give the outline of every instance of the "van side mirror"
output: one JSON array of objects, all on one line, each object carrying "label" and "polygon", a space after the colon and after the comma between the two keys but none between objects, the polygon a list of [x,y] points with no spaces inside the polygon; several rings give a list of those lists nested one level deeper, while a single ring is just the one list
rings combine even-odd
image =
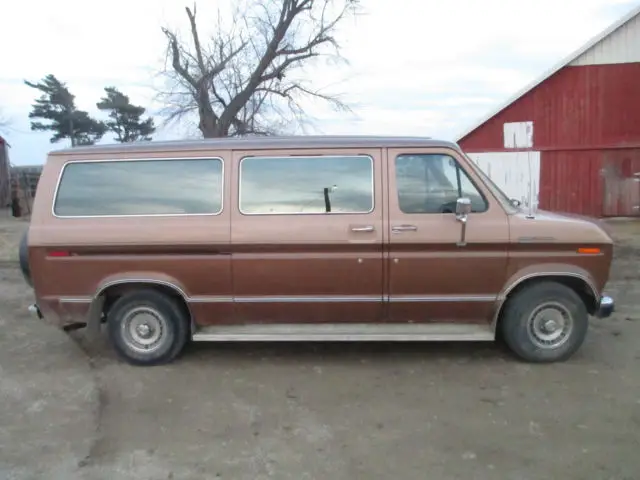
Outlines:
[{"label": "van side mirror", "polygon": [[456,219],[462,222],[466,222],[467,217],[470,212],[471,214],[471,200],[465,197],[457,198],[456,205]]},{"label": "van side mirror", "polygon": [[512,199],[511,197],[510,202],[515,208],[519,208],[520,207],[522,203],[520,200],[513,198]]}]

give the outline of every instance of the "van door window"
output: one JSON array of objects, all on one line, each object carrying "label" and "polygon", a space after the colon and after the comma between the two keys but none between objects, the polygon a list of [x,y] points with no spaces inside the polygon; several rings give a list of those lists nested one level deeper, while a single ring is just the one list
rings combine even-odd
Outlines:
[{"label": "van door window", "polygon": [[347,156],[318,156],[297,157],[246,157],[240,161],[240,182],[239,207],[242,214],[355,214],[370,213],[374,210],[373,171],[373,159],[367,155]]},{"label": "van door window", "polygon": [[416,213],[455,213],[457,198],[466,197],[470,199],[473,213],[478,213],[486,211],[488,207],[487,201],[470,179],[464,170],[454,158],[445,154],[402,154],[395,158],[396,180],[399,207],[403,213],[411,214]]}]

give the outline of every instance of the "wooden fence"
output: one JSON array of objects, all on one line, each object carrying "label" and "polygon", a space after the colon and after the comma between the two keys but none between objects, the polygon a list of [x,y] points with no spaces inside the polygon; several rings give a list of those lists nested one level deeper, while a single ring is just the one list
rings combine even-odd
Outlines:
[{"label": "wooden fence", "polygon": [[11,205],[13,217],[23,217],[30,216],[37,186],[42,170],[42,165],[36,165],[32,166],[11,166]]}]

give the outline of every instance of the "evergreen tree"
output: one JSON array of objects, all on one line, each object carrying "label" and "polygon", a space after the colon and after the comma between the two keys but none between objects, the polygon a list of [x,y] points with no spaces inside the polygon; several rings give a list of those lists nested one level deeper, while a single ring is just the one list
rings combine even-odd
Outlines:
[{"label": "evergreen tree", "polygon": [[149,117],[144,120],[140,119],[147,109],[131,104],[129,97],[118,90],[114,87],[105,87],[106,96],[97,103],[98,110],[109,111],[109,119],[105,123],[108,130],[114,133],[117,141],[123,143],[144,140],[151,140],[150,136],[154,133],[156,129],[153,118]]},{"label": "evergreen tree", "polygon": [[101,139],[106,132],[107,128],[103,123],[90,117],[87,112],[77,109],[75,102],[75,96],[71,94],[66,85],[50,73],[36,84],[25,80],[25,84],[40,91],[42,95],[35,101],[29,114],[29,118],[46,120],[50,123],[44,123],[37,121],[31,121],[31,131],[52,131],[51,144],[69,137],[72,146],[81,145],[90,145]]}]

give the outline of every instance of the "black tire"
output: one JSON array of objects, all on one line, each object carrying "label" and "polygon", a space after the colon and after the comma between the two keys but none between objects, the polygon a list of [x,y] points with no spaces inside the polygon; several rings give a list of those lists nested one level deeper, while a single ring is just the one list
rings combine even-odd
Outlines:
[{"label": "black tire", "polygon": [[[588,328],[588,314],[585,304],[577,293],[565,285],[551,281],[544,281],[526,287],[507,300],[501,320],[500,327],[504,341],[511,351],[523,360],[534,363],[545,363],[565,361],[573,355],[584,342]],[[560,323],[563,327],[558,334],[558,329],[550,332],[554,324]],[[543,328],[550,319],[553,323],[547,328]],[[571,326],[565,331],[566,324]]]},{"label": "black tire", "polygon": [[[126,294],[116,300],[109,310],[107,321],[109,337],[116,352],[121,358],[133,365],[143,365],[147,366],[164,364],[172,361],[181,353],[189,335],[189,320],[175,300],[168,296],[155,290],[147,289]],[[151,333],[149,338],[142,338],[141,332],[134,327],[146,324]],[[155,340],[156,334],[159,335],[156,342],[150,344],[151,348],[145,348],[143,342]],[[142,314],[147,314],[147,322],[142,323]],[[136,310],[139,316],[136,321],[135,314]]]}]

